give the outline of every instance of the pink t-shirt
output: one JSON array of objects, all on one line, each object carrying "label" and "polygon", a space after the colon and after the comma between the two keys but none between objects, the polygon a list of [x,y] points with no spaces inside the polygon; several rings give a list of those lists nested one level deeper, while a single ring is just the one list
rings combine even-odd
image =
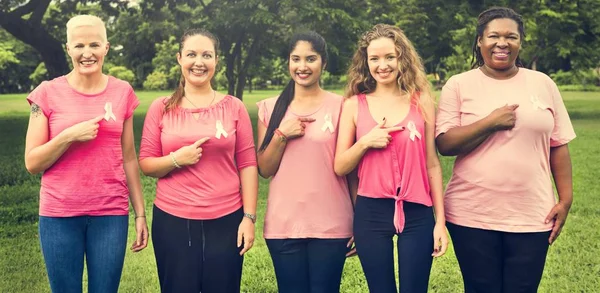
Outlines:
[{"label": "pink t-shirt", "polygon": [[[162,157],[184,146],[189,145],[204,137],[211,137],[202,145],[203,153],[198,163],[179,169],[175,169],[165,176],[158,179],[156,193],[155,205],[166,212],[178,217],[190,219],[215,219],[229,214],[242,207],[241,186],[238,170],[256,165],[256,159],[251,122],[247,110],[239,99],[228,95],[215,104],[205,108],[189,109],[179,107],[165,113],[164,109],[167,97],[159,98],[152,103],[146,115],[140,149],[140,160],[150,157]],[[197,120],[194,114],[199,115]]]},{"label": "pink t-shirt", "polygon": [[124,121],[131,117],[139,102],[131,86],[126,82],[109,76],[107,87],[101,93],[90,95],[78,92],[69,85],[65,75],[49,81],[43,81],[27,98],[28,102],[37,104],[48,119],[48,140],[52,139],[65,129],[78,123],[106,114],[107,120],[100,120],[97,138],[89,141],[73,143],[56,162],[43,173],[41,182],[39,215],[49,217],[69,217],[87,215],[93,216],[114,215],[127,215],[129,193],[124,171],[121,139]]},{"label": "pink t-shirt", "polygon": [[453,127],[468,125],[482,119],[497,108],[510,104],[520,104],[516,111],[516,124],[512,130],[496,132],[469,154],[457,156],[451,178],[445,193],[445,203],[446,219],[450,222],[459,225],[476,228],[510,232],[537,232],[550,230],[554,223],[544,224],[545,219],[555,203],[549,163],[550,147],[564,145],[576,137],[561,96],[555,83],[545,74],[520,67],[518,74],[507,80],[498,80],[488,77],[479,68],[454,76],[448,80],[442,91],[437,119],[436,136],[446,132]]},{"label": "pink t-shirt", "polygon": [[[342,97],[329,92],[319,109],[309,115],[301,116],[294,113],[289,107],[282,121],[304,117],[315,118],[314,122],[306,124],[305,136],[288,141],[277,172],[272,178],[270,184],[264,230],[264,237],[268,239],[297,238],[344,238],[352,236],[352,225],[353,209],[345,177],[340,177],[335,174],[333,167],[334,157],[337,138],[337,129],[342,102]],[[278,98],[271,98],[257,102],[259,121],[267,127],[276,102]]]},{"label": "pink t-shirt", "polygon": [[[386,148],[378,149],[369,149],[360,161],[358,168],[359,185],[358,190],[359,195],[372,198],[393,198],[396,202],[394,217],[394,225],[398,233],[402,232],[405,224],[403,205],[404,201],[421,204],[427,206],[432,206],[426,161],[425,122],[417,106],[412,104],[406,117],[395,126],[404,126],[405,130],[391,133],[392,139],[390,143]],[[357,95],[358,103],[358,109],[356,135],[357,140],[368,133],[378,124],[371,115],[365,94]]]}]

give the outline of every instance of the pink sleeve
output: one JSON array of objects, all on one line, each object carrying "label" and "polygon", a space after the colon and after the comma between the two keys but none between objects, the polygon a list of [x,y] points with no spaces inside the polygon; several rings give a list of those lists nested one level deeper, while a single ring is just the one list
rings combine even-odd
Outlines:
[{"label": "pink sleeve", "polygon": [[452,78],[450,78],[443,88],[441,94],[438,106],[438,113],[436,119],[436,126],[435,135],[436,137],[455,127],[461,126],[460,115],[460,110],[461,104],[456,84]]},{"label": "pink sleeve", "polygon": [[268,126],[268,122],[267,117],[269,117],[268,111],[266,103],[266,100],[262,100],[256,103],[256,104],[258,108],[258,112],[257,113],[258,115],[258,119],[264,126]]},{"label": "pink sleeve", "polygon": [[151,157],[163,157],[162,151],[161,136],[162,121],[164,110],[164,98],[159,98],[153,102],[149,108],[145,118],[142,135],[140,149],[140,159]]},{"label": "pink sleeve", "polygon": [[576,137],[572,124],[558,88],[553,81],[549,81],[551,84],[551,90],[553,102],[554,127],[550,139],[550,146],[555,147],[560,146],[566,144],[572,140]]},{"label": "pink sleeve", "polygon": [[46,88],[48,85],[48,81],[44,81],[34,89],[27,97],[27,101],[28,101],[30,105],[35,104],[39,106],[43,113],[48,118],[51,112],[48,104],[47,97]]},{"label": "pink sleeve", "polygon": [[133,114],[136,108],[139,106],[140,102],[135,93],[132,87],[128,84],[127,108],[127,110],[125,120],[129,119]]},{"label": "pink sleeve", "polygon": [[236,127],[236,135],[235,158],[238,170],[252,166],[257,166],[256,154],[255,150],[253,133],[251,121],[248,113],[242,102],[240,100],[238,107],[238,119]]}]

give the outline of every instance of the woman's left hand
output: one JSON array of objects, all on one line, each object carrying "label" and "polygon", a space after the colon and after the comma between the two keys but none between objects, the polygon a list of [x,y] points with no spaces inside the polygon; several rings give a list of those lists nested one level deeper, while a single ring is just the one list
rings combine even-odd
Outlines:
[{"label": "woman's left hand", "polygon": [[549,244],[553,244],[553,242],[557,239],[560,234],[565,223],[570,209],[571,203],[558,202],[552,209],[546,218],[545,223],[547,224],[554,219],[554,223],[551,234],[549,238]]},{"label": "woman's left hand", "polygon": [[446,230],[445,224],[443,223],[436,223],[434,229],[433,234],[434,240],[434,244],[432,256],[435,257],[439,257],[445,254],[446,251],[449,243],[448,236]]},{"label": "woman's left hand", "polygon": [[252,220],[246,217],[243,217],[238,229],[237,244],[238,248],[242,246],[243,242],[243,248],[240,252],[240,255],[244,255],[246,252],[252,248],[255,237],[255,225]]},{"label": "woman's left hand", "polygon": [[148,229],[146,221],[146,218],[142,216],[143,217],[139,217],[135,218],[136,240],[132,245],[130,249],[134,252],[138,252],[142,250],[147,247],[149,235]]}]

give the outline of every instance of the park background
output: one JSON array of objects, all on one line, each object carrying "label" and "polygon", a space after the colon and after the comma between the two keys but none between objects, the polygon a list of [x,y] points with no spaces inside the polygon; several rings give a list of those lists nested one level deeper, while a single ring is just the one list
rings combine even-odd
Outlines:
[{"label": "park background", "polygon": [[[578,136],[570,145],[574,172],[574,202],[563,233],[549,251],[540,292],[600,292],[600,186],[597,182],[600,172],[600,0],[562,1],[539,0],[507,1],[397,0],[304,0],[143,0],[133,1],[111,0],[1,0],[0,5],[0,292],[50,292],[39,246],[37,227],[40,176],[29,175],[24,168],[23,154],[28,115],[27,93],[42,81],[70,72],[70,61],[64,50],[66,20],[75,15],[85,13],[98,15],[106,22],[111,49],[105,63],[104,72],[131,82],[142,103],[135,112],[135,136],[138,149],[144,116],[152,99],[169,94],[177,83],[180,72],[175,59],[179,37],[186,28],[205,28],[217,35],[221,41],[219,70],[214,80],[218,91],[230,93],[243,100],[256,124],[256,101],[276,95],[289,78],[287,67],[287,42],[293,32],[310,29],[321,33],[328,41],[330,60],[322,79],[323,88],[341,93],[346,81],[345,73],[360,34],[376,23],[394,24],[403,29],[422,57],[431,83],[437,91],[451,75],[470,69],[477,14],[493,5],[509,6],[522,14],[525,22],[526,35],[520,55],[526,67],[546,73],[558,84]],[[276,283],[271,260],[262,235],[268,180],[260,179],[257,243],[245,258],[242,292],[276,292]],[[120,292],[159,292],[154,256],[151,242],[147,249],[135,255],[127,251]],[[462,292],[462,281],[456,259],[451,247],[446,255],[434,261],[430,281],[430,292]],[[341,292],[368,292],[358,259],[354,257],[347,261],[341,287]],[[142,177],[149,224],[156,179]],[[441,157],[445,183],[451,174],[453,158]],[[130,226],[130,244],[135,230]]]}]

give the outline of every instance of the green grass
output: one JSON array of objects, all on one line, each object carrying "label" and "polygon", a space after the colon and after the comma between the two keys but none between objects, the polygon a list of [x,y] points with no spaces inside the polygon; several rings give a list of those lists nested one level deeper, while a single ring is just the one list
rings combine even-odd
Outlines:
[{"label": "green grass", "polygon": [[[575,200],[566,225],[560,238],[549,250],[546,267],[539,292],[600,292],[600,185],[594,182],[600,177],[600,93],[590,92],[564,92],[563,96],[579,137],[570,144],[574,170],[574,190]],[[28,107],[23,94],[0,96],[0,292],[50,292],[39,244],[37,229],[37,220],[39,189],[39,176],[31,176],[25,170],[23,160],[24,139],[27,125]],[[262,234],[268,181],[260,179],[258,219],[256,232],[258,237],[254,247],[245,258],[242,285],[242,292],[276,292],[276,283],[271,261]],[[135,254],[128,252],[126,256],[120,292],[158,292],[159,288],[151,241],[149,247],[140,253]],[[451,247],[445,256],[434,261],[430,281],[430,292],[462,292],[462,281],[454,253]],[[367,292],[366,283],[357,258],[350,258],[346,264],[341,287],[342,292]],[[138,147],[145,112],[153,99],[169,94],[167,92],[137,92],[142,103],[135,113],[135,130]],[[277,95],[276,91],[256,91],[245,94],[244,99],[254,123],[256,122],[256,101]],[[142,177],[149,224],[152,219],[150,212],[154,195],[155,179]],[[453,159],[441,158],[445,181],[449,178]],[[133,240],[135,230],[130,226],[130,244]]]}]

